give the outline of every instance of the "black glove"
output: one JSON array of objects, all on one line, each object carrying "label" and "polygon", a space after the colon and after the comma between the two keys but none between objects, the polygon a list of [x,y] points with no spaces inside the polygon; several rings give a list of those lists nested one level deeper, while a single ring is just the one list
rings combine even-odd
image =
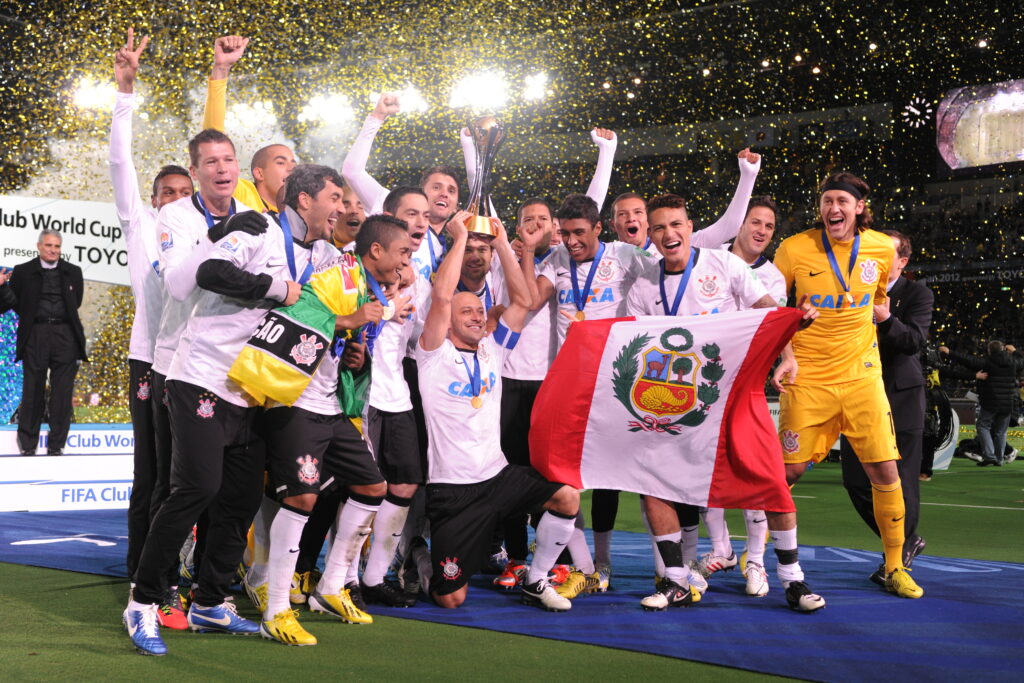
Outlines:
[{"label": "black glove", "polygon": [[208,236],[211,242],[217,242],[232,232],[243,231],[252,235],[261,235],[267,230],[268,224],[266,217],[257,211],[249,210],[234,215],[209,229]]}]

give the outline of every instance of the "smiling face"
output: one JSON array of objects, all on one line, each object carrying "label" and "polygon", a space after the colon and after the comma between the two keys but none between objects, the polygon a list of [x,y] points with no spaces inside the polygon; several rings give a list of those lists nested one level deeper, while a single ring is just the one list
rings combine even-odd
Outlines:
[{"label": "smiling face", "polygon": [[265,190],[264,195],[268,197],[275,198],[289,175],[296,165],[294,155],[291,149],[284,145],[273,145],[267,149],[260,166],[252,169],[254,180],[258,188]]},{"label": "smiling face", "polygon": [[332,239],[337,246],[343,246],[355,240],[361,225],[365,219],[365,210],[356,193],[350,187],[344,187],[342,198],[343,210],[336,223],[332,235]]},{"label": "smiling face", "polygon": [[197,164],[190,167],[190,173],[198,185],[203,198],[215,203],[229,202],[236,187],[239,175],[239,167],[234,148],[230,142],[203,142],[198,145]]},{"label": "smiling face", "polygon": [[470,232],[467,242],[461,272],[461,276],[466,284],[475,284],[480,282],[490,270],[493,252],[490,238]]},{"label": "smiling face", "polygon": [[684,208],[661,208],[653,211],[649,216],[650,224],[649,232],[653,243],[664,258],[666,270],[682,270],[689,258],[690,242],[693,226]]},{"label": "smiling face", "polygon": [[342,195],[342,189],[334,183],[328,179],[322,189],[314,197],[300,191],[297,211],[307,225],[306,243],[322,239],[329,239],[336,223],[343,210]]},{"label": "smiling face", "polygon": [[399,283],[403,272],[413,273],[409,268],[413,250],[409,233],[404,230],[394,236],[386,249],[378,243],[371,245],[370,254],[372,258],[366,260],[365,264],[371,269],[374,276],[382,285],[389,286]]},{"label": "smiling face", "polygon": [[565,245],[572,259],[578,262],[593,258],[597,253],[600,231],[600,221],[592,225],[586,218],[561,219],[559,229],[561,240]]},{"label": "smiling face", "polygon": [[754,206],[748,213],[740,229],[735,241],[735,253],[749,263],[753,263],[769,247],[775,231],[775,212],[764,206]]},{"label": "smiling face", "polygon": [[427,179],[422,188],[427,197],[429,208],[429,216],[431,224],[437,225],[445,222],[457,208],[459,197],[458,184],[455,179],[445,173],[432,173]]},{"label": "smiling face", "polygon": [[843,190],[828,190],[821,195],[819,206],[820,215],[829,237],[833,241],[847,241],[852,239],[857,229],[857,217],[864,212],[865,204],[863,199],[859,200],[851,194]]},{"label": "smiling face", "polygon": [[649,233],[646,205],[643,200],[635,197],[628,197],[618,201],[613,208],[613,228],[619,241],[629,243],[642,248],[645,244]]},{"label": "smiling face", "polygon": [[482,300],[471,292],[457,292],[452,300],[449,339],[458,347],[475,349],[486,333],[486,313]]}]

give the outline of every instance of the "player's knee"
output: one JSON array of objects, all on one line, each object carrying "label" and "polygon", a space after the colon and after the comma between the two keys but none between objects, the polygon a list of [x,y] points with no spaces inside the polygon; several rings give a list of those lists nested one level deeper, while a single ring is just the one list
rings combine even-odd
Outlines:
[{"label": "player's knee", "polygon": [[579,491],[573,487],[564,485],[553,495],[546,507],[550,510],[566,516],[573,516],[577,514],[579,510],[580,498]]},{"label": "player's knee", "polygon": [[418,489],[418,484],[388,484],[387,486],[388,491],[393,495],[402,498],[412,498]]},{"label": "player's knee", "polygon": [[451,593],[442,595],[434,594],[434,602],[439,606],[446,609],[452,609],[457,608],[464,603],[466,596],[466,590],[462,589],[453,593]]},{"label": "player's knee", "polygon": [[351,487],[351,492],[366,497],[383,499],[387,493],[387,483],[382,481],[378,483],[361,485]]},{"label": "player's knee", "polygon": [[308,513],[310,513],[315,505],[318,497],[316,494],[308,493],[306,494],[300,494],[293,496],[286,497],[281,500],[282,505]]},{"label": "player's knee", "polygon": [[799,480],[806,470],[808,463],[805,462],[801,463],[787,463],[785,467],[786,469],[786,476],[787,484],[791,486]]}]

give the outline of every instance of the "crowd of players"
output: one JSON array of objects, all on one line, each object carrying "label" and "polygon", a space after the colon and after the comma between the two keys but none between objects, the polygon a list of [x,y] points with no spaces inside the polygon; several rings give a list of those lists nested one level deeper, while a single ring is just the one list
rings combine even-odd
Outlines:
[{"label": "crowd of players", "polygon": [[[383,94],[356,138],[341,170],[297,162],[286,144],[264,146],[251,159],[252,181],[242,179],[232,140],[223,132],[227,77],[248,43],[238,35],[217,39],[203,130],[189,142],[189,168],[164,165],[153,181],[149,207],[142,202],[131,154],[134,81],[147,41],[129,34],[114,63],[118,91],[109,145],[116,207],[126,236],[136,310],[129,351],[132,420],[136,434],[135,479],[129,514],[128,568],[133,590],[123,618],[133,644],[142,654],[165,654],[160,628],[251,633],[294,646],[317,643],[298,621],[299,604],[350,623],[372,623],[367,603],[407,608],[423,598],[445,608],[464,603],[470,577],[496,564],[495,587],[520,590],[522,602],[552,611],[567,611],[577,596],[610,588],[618,491],[593,491],[593,552],[587,542],[576,488],[547,480],[530,467],[528,434],[533,403],[550,364],[574,322],[631,315],[681,316],[785,305],[788,299],[803,310],[804,327],[786,349],[771,381],[782,394],[780,438],[790,484],[844,432],[864,467],[884,550],[881,584],[903,598],[923,595],[904,567],[904,504],[895,462],[899,457],[881,379],[874,325],[885,318],[887,276],[895,259],[894,238],[872,230],[865,182],[848,173],[832,174],[821,187],[820,224],[781,243],[774,265],[763,256],[773,237],[778,214],[770,197],[752,196],[761,158],[747,149],[739,153],[740,182],[723,217],[695,233],[682,196],[622,194],[610,206],[616,241],[601,242],[600,213],[608,188],[617,138],[611,130],[594,129],[598,166],[586,194],[569,194],[556,209],[539,197],[518,206],[514,241],[498,219],[490,219],[493,236],[467,231],[457,171],[444,166],[427,168],[418,185],[385,189],[365,171],[374,138],[401,104],[395,95]],[[771,536],[787,605],[811,613],[826,603],[808,587],[798,561],[795,511],[746,510],[748,544],[742,560],[732,551],[723,513],[645,496],[642,510],[651,535],[657,581],[642,607],[652,611],[699,602],[714,572],[742,565],[748,595],[767,595],[766,537]],[[258,623],[239,616],[228,591],[245,556],[245,589],[262,616]],[[196,529],[190,586],[179,586],[179,552]],[[697,527],[702,512],[714,547],[697,558]],[[475,172],[473,140],[461,134],[469,175]],[[706,278],[718,283],[713,292],[690,284]],[[326,538],[329,545],[322,571],[315,567]],[[535,546],[528,547],[527,520],[535,526]]]}]

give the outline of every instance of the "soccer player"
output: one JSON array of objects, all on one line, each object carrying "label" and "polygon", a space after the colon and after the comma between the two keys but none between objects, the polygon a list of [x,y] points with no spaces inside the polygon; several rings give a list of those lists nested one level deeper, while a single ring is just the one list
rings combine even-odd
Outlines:
[{"label": "soccer player", "polygon": [[[289,591],[303,529],[320,493],[342,482],[348,487],[349,498],[337,514],[334,537],[319,584],[308,598],[311,610],[324,612],[351,623],[372,623],[372,617],[354,605],[346,585],[348,574],[388,488],[360,433],[342,411],[338,399],[340,362],[356,370],[363,365],[362,353],[350,353],[347,345],[345,354],[326,353],[307,387],[291,407],[274,403],[261,419],[270,461],[272,486],[282,506],[271,526],[266,606],[260,630],[263,637],[292,645],[314,645],[317,639],[302,628],[289,604]],[[407,266],[411,249],[406,227],[398,219],[373,215],[365,221],[357,238],[356,255],[337,256],[336,264],[347,272],[344,277],[355,285],[342,293],[343,313],[337,316],[336,330],[362,331],[370,346],[378,330],[384,316],[393,321],[409,299],[388,302],[383,288],[396,283],[399,271]],[[284,209],[290,222],[308,217],[309,192],[315,189],[304,171],[287,182]],[[333,176],[319,192],[336,192],[340,203],[340,178]]]},{"label": "soccer player", "polygon": [[[271,144],[261,148],[253,155],[250,166],[253,181],[240,177],[234,196],[242,203],[268,213],[277,213],[277,199],[286,179],[296,164],[294,154],[288,146],[281,144]],[[244,54],[250,39],[235,35],[216,38],[214,45],[214,61],[209,80],[203,122],[204,129],[213,129],[224,132],[225,128],[227,81],[231,70]]]},{"label": "soccer player", "polygon": [[[760,166],[761,156],[752,152],[747,148],[739,152],[738,157],[740,172],[740,179],[726,212],[715,222],[697,233],[694,237],[697,241],[696,245],[702,247],[713,247],[735,237],[738,226],[742,223]],[[657,251],[648,233],[648,210],[643,197],[635,192],[625,192],[616,197],[612,205],[612,226],[618,240],[631,244],[646,251],[656,257]]]},{"label": "soccer player", "polygon": [[[688,218],[684,199],[676,195],[662,195],[651,200],[648,206],[652,239],[663,259],[651,264],[638,276],[628,295],[627,310],[630,315],[660,315],[673,316],[709,314],[755,308],[776,307],[777,303],[741,259],[723,250],[691,247],[692,222]],[[665,568],[665,580],[657,592],[640,601],[644,609],[655,610],[688,605],[699,600],[697,589],[689,585],[689,572],[683,563],[680,522],[674,503],[651,496],[643,496],[644,510]],[[778,572],[786,591],[786,599],[791,608],[806,613],[824,607],[824,599],[811,592],[806,584],[797,557],[795,512],[769,511],[767,514],[779,561]],[[802,301],[805,321],[810,322],[818,315],[813,308]]]},{"label": "soccer player", "polygon": [[343,201],[344,213],[340,216],[332,234],[332,241],[335,246],[342,251],[353,251],[355,247],[355,240],[359,229],[366,217],[365,208],[358,196],[352,188],[347,185],[343,188]]},{"label": "soccer player", "polygon": [[[176,305],[166,305],[160,331],[178,330],[166,383],[173,429],[170,492],[152,521],[136,574],[136,589],[123,617],[133,642],[141,653],[159,655],[167,652],[155,624],[155,608],[167,590],[166,572],[192,525],[204,510],[208,512],[207,550],[199,570],[197,592],[187,617],[192,630],[256,633],[259,626],[236,615],[233,605],[224,599],[245,545],[245,533],[259,504],[263,468],[262,449],[254,448],[251,427],[256,413],[238,387],[227,381],[227,369],[272,299],[289,304],[297,300],[301,288],[290,273],[285,255],[294,249],[291,239],[285,240],[280,231],[266,235],[266,218],[251,210],[234,214],[239,204],[232,198],[239,172],[233,144],[224,134],[207,129],[190,141],[191,173],[200,186],[200,192],[164,206],[159,217],[164,285]],[[211,234],[232,223],[253,227],[252,234],[238,230],[211,244]],[[311,249],[300,249],[295,262],[303,269],[311,260]]]},{"label": "soccer player", "polygon": [[[162,286],[158,271],[156,222],[158,210],[164,205],[192,194],[194,187],[186,169],[171,165],[162,167],[153,182],[150,206],[146,207],[140,199],[138,179],[131,155],[135,80],[141,55],[150,40],[147,35],[136,45],[133,31],[130,27],[126,43],[115,55],[114,68],[118,92],[112,119],[109,158],[115,202],[128,253],[128,263],[135,308],[128,353],[130,384],[129,404],[134,437],[134,474],[128,517],[128,550],[126,563],[129,577],[134,576],[152,516],[166,495],[170,473],[169,456],[158,460],[154,428],[153,385],[152,366],[155,340],[158,331],[163,302]],[[168,570],[169,590],[159,609],[158,616],[162,626],[185,630],[187,624],[177,592],[177,563],[173,561]]]},{"label": "soccer player", "polygon": [[854,174],[842,172],[829,175],[822,184],[819,205],[821,225],[785,239],[776,252],[775,264],[785,278],[787,289],[800,298],[807,296],[822,314],[816,325],[796,333],[773,377],[773,385],[781,392],[779,430],[789,483],[797,482],[810,463],[822,460],[841,431],[847,437],[871,482],[874,516],[881,536],[885,558],[885,589],[901,597],[918,598],[924,594],[903,565],[905,507],[896,462],[899,458],[890,408],[884,389],[876,328],[873,321],[874,305],[885,305],[886,286],[895,251],[891,237],[870,229],[873,219],[865,201],[870,187]]},{"label": "soccer player", "polygon": [[[727,248],[746,263],[754,277],[762,283],[779,306],[785,306],[787,299],[784,277],[764,254],[771,243],[777,221],[777,207],[769,196],[755,196],[750,199],[746,215],[735,240]],[[746,579],[746,593],[758,598],[768,593],[769,586],[763,560],[767,530],[767,518],[762,510],[743,510],[747,536],[747,547],[742,570]],[[703,517],[712,542],[712,550],[701,557],[696,568],[705,579],[717,571],[734,567],[738,561],[732,549],[729,532],[722,508],[709,508]]]},{"label": "soccer player", "polygon": [[479,298],[468,292],[455,292],[468,237],[461,212],[448,227],[454,242],[438,271],[431,306],[416,351],[429,435],[428,512],[431,525],[430,568],[439,568],[441,572],[420,571],[421,580],[430,574],[429,593],[438,606],[456,608],[465,601],[470,577],[478,570],[497,523],[515,511],[524,511],[543,506],[546,510],[537,529],[537,550],[521,594],[524,603],[555,611],[569,610],[571,603],[557,594],[547,582],[547,574],[572,534],[580,497],[574,488],[545,480],[533,468],[509,465],[501,451],[498,429],[501,397],[501,368],[507,351],[515,346],[531,299],[499,220],[491,219],[498,233],[493,243],[506,273],[511,301],[493,334],[486,336],[486,314]]}]

